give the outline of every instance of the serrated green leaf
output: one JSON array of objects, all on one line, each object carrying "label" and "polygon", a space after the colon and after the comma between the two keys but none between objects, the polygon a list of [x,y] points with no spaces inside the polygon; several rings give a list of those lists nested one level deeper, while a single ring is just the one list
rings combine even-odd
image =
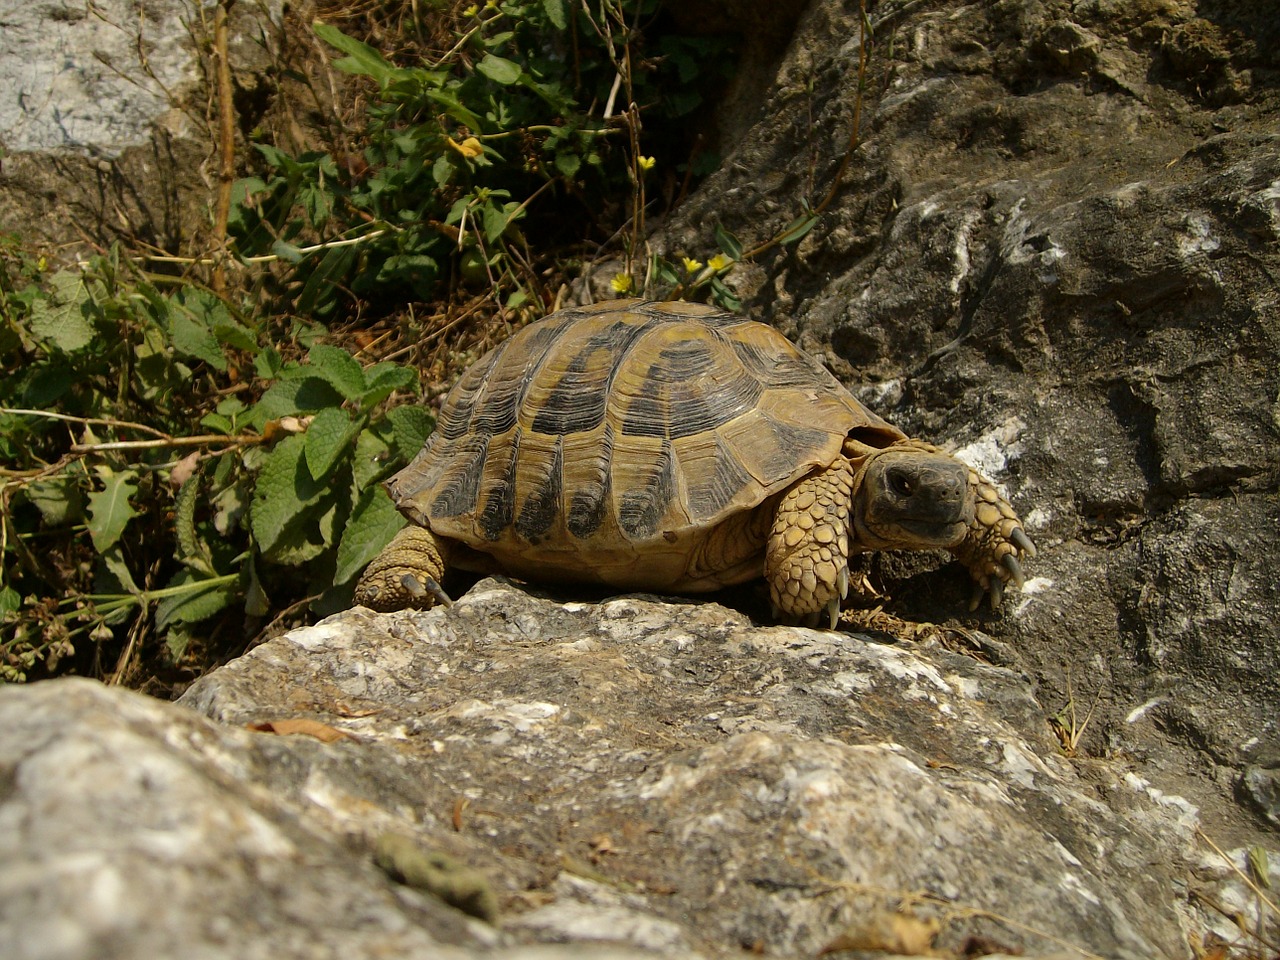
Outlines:
[{"label": "serrated green leaf", "polygon": [[519,64],[490,53],[484,56],[476,65],[475,69],[484,76],[503,86],[511,85],[519,80],[522,73],[522,69]]},{"label": "serrated green leaf", "polygon": [[203,555],[195,528],[195,511],[200,484],[200,474],[196,471],[183,483],[175,497],[174,525],[178,546],[177,560],[184,561],[188,558]]},{"label": "serrated green leaf", "polygon": [[387,412],[387,418],[392,427],[394,448],[397,456],[406,461],[412,460],[421,450],[435,425],[435,419],[427,409],[421,406],[411,404],[397,407]]},{"label": "serrated green leaf", "polygon": [[100,554],[104,553],[118,541],[128,523],[138,513],[128,501],[137,492],[136,475],[130,470],[116,473],[108,473],[103,479],[104,490],[90,492],[87,525],[96,551]]},{"label": "serrated green leaf", "polygon": [[21,596],[18,591],[10,586],[5,586],[0,592],[0,620],[15,612],[21,608]]},{"label": "serrated green leaf", "polygon": [[310,348],[308,355],[309,371],[329,383],[347,400],[358,400],[367,387],[365,374],[359,363],[349,354],[340,348],[325,344],[316,344]]},{"label": "serrated green leaf", "polygon": [[174,624],[165,632],[164,640],[170,661],[175,664],[181,661],[193,638],[191,632],[182,624]]},{"label": "serrated green leaf", "polygon": [[212,327],[215,336],[223,345],[255,355],[260,349],[255,335],[252,331],[228,316],[225,320],[220,320],[214,323]]},{"label": "serrated green leaf", "polygon": [[318,411],[305,432],[305,456],[307,467],[312,477],[317,481],[324,480],[348,448],[358,429],[347,413],[340,408],[332,407]]},{"label": "serrated green leaf", "polygon": [[305,464],[305,438],[300,435],[292,435],[279,442],[271,452],[258,476],[250,509],[251,528],[259,549],[267,556],[277,550],[290,523],[299,521],[306,508],[318,503],[326,491],[326,485],[313,479]]},{"label": "serrated green leaf", "polygon": [[385,491],[380,486],[370,488],[363,493],[343,533],[337,552],[337,565],[334,576],[334,585],[344,584],[354,578],[390,541],[406,522]]},{"label": "serrated green leaf", "polygon": [[219,371],[225,372],[228,367],[220,345],[213,332],[198,312],[183,307],[175,303],[170,313],[170,330],[173,348],[180,354],[202,360]]},{"label": "serrated green leaf", "polygon": [[384,430],[364,429],[356,440],[355,452],[351,458],[353,491],[357,498],[370,484],[384,476],[391,458],[391,445],[383,435]]},{"label": "serrated green leaf", "polygon": [[84,514],[84,498],[82,490],[74,477],[63,476],[30,482],[25,489],[26,499],[38,508],[45,523],[52,526],[56,526],[79,520]]},{"label": "serrated green leaf", "polygon": [[[125,561],[119,543],[101,554],[99,558],[100,563],[95,576],[95,593],[125,593],[141,596],[141,591],[137,586]],[[119,623],[128,617],[128,611],[123,609],[119,614],[107,618],[108,623]]]},{"label": "serrated green leaf", "polygon": [[34,338],[51,343],[62,352],[69,353],[82,349],[94,340],[97,332],[85,309],[90,300],[89,292],[81,276],[70,271],[60,271],[50,279],[51,296],[37,298],[31,304],[28,328]]},{"label": "serrated green leaf", "polygon": [[254,357],[254,368],[256,375],[265,380],[273,379],[278,376],[284,366],[282,358],[278,350],[268,345]]},{"label": "serrated green leaf", "polygon": [[568,23],[567,18],[567,14],[564,0],[542,0],[542,5],[545,13],[548,19],[557,30],[566,30]]},{"label": "serrated green leaf", "polygon": [[409,71],[393,67],[373,48],[362,42],[346,35],[336,28],[316,20],[313,24],[313,30],[320,39],[348,56],[334,61],[333,66],[337,69],[350,74],[368,76],[383,84],[406,75]]},{"label": "serrated green leaf", "polygon": [[561,152],[556,155],[554,162],[556,169],[565,177],[571,179],[578,173],[581,165],[581,158],[578,154],[565,152]]},{"label": "serrated green leaf", "polygon": [[389,362],[381,362],[365,370],[368,388],[360,399],[361,410],[366,410],[389,397],[395,391],[408,388],[416,383],[417,375],[412,369]]},{"label": "serrated green leaf", "polygon": [[210,413],[202,417],[200,423],[206,430],[210,430],[225,434],[231,434],[234,430],[234,425],[230,419],[217,413]]},{"label": "serrated green leaf", "polygon": [[249,413],[243,422],[260,429],[268,421],[283,417],[316,412],[322,409],[340,406],[344,398],[327,382],[317,377],[308,377],[297,380],[282,380],[271,386]]},{"label": "serrated green leaf", "polygon": [[223,578],[210,579],[197,576],[193,571],[184,569],[178,572],[166,587],[166,591],[177,588],[179,592],[163,597],[157,604],[155,612],[155,622],[158,629],[163,630],[173,623],[191,623],[206,619],[224,609],[235,599],[236,587],[234,580]]},{"label": "serrated green leaf", "polygon": [[293,435],[280,442],[267,458],[259,474],[250,510],[250,525],[259,549],[265,558],[275,563],[297,565],[321,555],[333,541],[340,501],[349,503],[350,475],[344,472],[332,475],[324,481],[315,481],[305,463],[305,436]]}]

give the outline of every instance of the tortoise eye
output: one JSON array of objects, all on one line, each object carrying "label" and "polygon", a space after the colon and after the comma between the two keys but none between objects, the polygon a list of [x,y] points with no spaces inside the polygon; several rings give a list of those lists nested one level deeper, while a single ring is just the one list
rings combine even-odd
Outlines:
[{"label": "tortoise eye", "polygon": [[914,491],[914,485],[909,477],[901,473],[893,472],[890,476],[889,480],[891,488],[895,494],[904,497],[910,497]]}]

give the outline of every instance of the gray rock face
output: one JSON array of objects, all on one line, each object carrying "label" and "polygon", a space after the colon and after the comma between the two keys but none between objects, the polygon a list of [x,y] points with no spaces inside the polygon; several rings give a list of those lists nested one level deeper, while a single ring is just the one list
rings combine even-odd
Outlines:
[{"label": "gray rock face", "polygon": [[[6,4],[0,7],[0,177],[0,230],[16,231],[26,242],[81,243],[88,236],[103,244],[120,234],[173,250],[205,225],[210,187],[204,167],[215,170],[216,137],[206,111],[211,100],[203,88],[207,66],[201,59],[211,41],[213,10],[187,0],[96,0],[91,4],[57,0]],[[272,24],[280,13],[277,0],[236,3],[230,18],[229,49],[242,123],[251,128],[255,118],[245,114],[267,67]]]},{"label": "gray rock face", "polygon": [[[1016,617],[986,623],[1036,676],[1045,707],[1102,696],[1084,745],[1093,754],[1138,760],[1165,788],[1192,797],[1239,839],[1275,828],[1246,770],[1273,769],[1280,760],[1280,399],[1280,85],[1280,24],[1270,3],[1050,2],[876,4],[860,145],[822,222],[791,252],[779,250],[739,276],[748,313],[776,324],[818,354],[876,410],[909,432],[952,447],[1004,484],[1042,551]],[[706,251],[718,221],[753,246],[825,196],[847,140],[855,98],[859,26],[854,5],[820,1],[808,7],[770,95],[731,156],[664,228],[656,242],[668,251]],[[895,611],[911,618],[946,619],[963,603],[959,579],[895,565],[883,566]]]},{"label": "gray rock face", "polygon": [[[1104,766],[1078,769],[1057,755],[1030,687],[1014,673],[939,649],[793,628],[760,628],[716,603],[671,604],[640,596],[595,603],[556,603],[489,579],[448,610],[380,616],[358,609],[270,642],[195,684],[176,707],[76,680],[0,691],[0,783],[0,953],[12,957],[153,956],[186,956],[576,956],[571,947],[724,958],[757,948],[772,956],[811,956],[834,943],[869,943],[870,931],[902,922],[945,950],[978,944],[1045,957],[1068,947],[1114,957],[1183,956],[1188,929],[1207,934],[1219,920],[1200,914],[1184,878],[1194,865],[1197,892],[1250,909],[1225,864],[1195,851],[1194,810]],[[370,865],[375,838],[391,831],[487,875],[502,913],[496,930],[389,881]],[[351,735],[335,743],[246,731],[238,725],[303,717]]]},{"label": "gray rock face", "polygon": [[[12,153],[54,150],[84,152],[112,158],[126,148],[151,141],[153,128],[173,107],[170,91],[180,92],[198,79],[198,67],[189,31],[193,7],[187,0],[151,0],[143,4],[114,0],[88,5],[57,0],[9,5],[0,16],[0,142]],[[175,111],[172,118],[180,127],[186,126],[181,114]]]}]

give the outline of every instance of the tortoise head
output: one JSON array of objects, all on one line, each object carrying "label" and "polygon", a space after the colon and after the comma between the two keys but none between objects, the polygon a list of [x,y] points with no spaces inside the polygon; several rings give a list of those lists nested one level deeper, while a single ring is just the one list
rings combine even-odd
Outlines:
[{"label": "tortoise head", "polygon": [[877,450],[868,457],[853,495],[851,525],[855,541],[864,549],[948,549],[963,541],[974,515],[974,501],[969,482],[968,468],[957,460],[938,452],[903,446]]}]

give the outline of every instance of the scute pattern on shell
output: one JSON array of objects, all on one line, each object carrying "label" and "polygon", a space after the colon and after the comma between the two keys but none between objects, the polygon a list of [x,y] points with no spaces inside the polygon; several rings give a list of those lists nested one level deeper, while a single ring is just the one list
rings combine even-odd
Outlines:
[{"label": "scute pattern on shell", "polygon": [[[584,579],[606,579],[609,566],[640,561],[678,576],[702,534],[728,516],[752,508],[817,467],[833,463],[847,434],[858,429],[892,443],[903,434],[861,406],[823,367],[769,327],[697,304],[621,301],[565,310],[524,328],[470,368],[447,397],[437,427],[420,456],[388,485],[404,513],[439,534],[475,547],[517,567],[555,556],[557,563],[580,563]],[[564,561],[569,554],[590,559]]]}]

